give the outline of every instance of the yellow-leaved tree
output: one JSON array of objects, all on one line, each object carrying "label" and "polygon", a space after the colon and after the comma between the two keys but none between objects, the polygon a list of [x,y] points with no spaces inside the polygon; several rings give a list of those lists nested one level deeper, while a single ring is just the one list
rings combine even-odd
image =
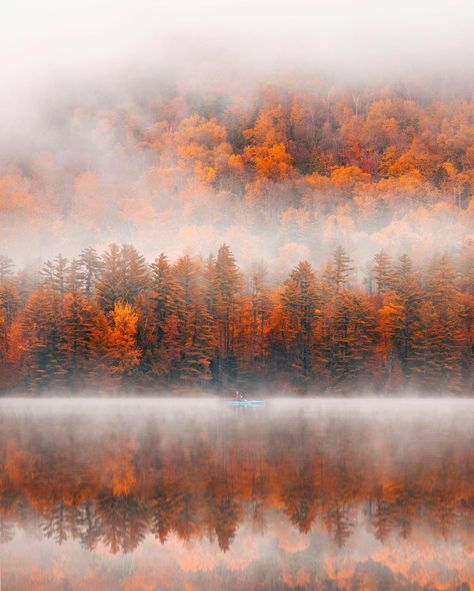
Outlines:
[{"label": "yellow-leaved tree", "polygon": [[125,378],[129,376],[133,373],[133,369],[139,364],[140,352],[137,346],[136,339],[137,325],[138,317],[131,305],[126,303],[116,302],[113,310],[110,314],[112,321],[112,327],[109,337],[109,345],[107,357],[111,364],[111,372],[116,375]]}]

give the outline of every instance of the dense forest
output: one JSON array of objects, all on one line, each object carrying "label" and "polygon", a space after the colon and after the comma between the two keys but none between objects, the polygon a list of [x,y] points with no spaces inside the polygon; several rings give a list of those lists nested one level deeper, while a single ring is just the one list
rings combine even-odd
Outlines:
[{"label": "dense forest", "polygon": [[328,261],[318,270],[306,261],[299,262],[282,282],[270,281],[264,264],[256,264],[247,272],[241,272],[228,245],[222,245],[216,254],[204,259],[183,255],[173,263],[162,253],[150,264],[133,246],[112,244],[101,257],[91,246],[70,261],[60,255],[45,263],[39,273],[23,271],[14,274],[12,261],[4,255],[0,259],[0,377],[2,388],[49,392],[62,390],[100,388],[199,390],[240,388],[251,389],[277,384],[282,392],[395,392],[409,389],[431,393],[472,393],[474,309],[474,242],[468,241],[455,257],[439,256],[423,267],[415,265],[407,254],[394,261],[383,250],[376,255],[366,274],[356,274],[353,261],[342,247],[337,247]]},{"label": "dense forest", "polygon": [[409,388],[431,392],[472,392],[473,274],[474,93],[469,83],[435,84],[418,78],[399,85],[338,86],[318,79],[284,75],[268,83],[236,79],[223,90],[217,84],[200,87],[191,81],[161,86],[161,92],[125,96],[120,104],[97,100],[61,108],[49,116],[47,132],[31,139],[31,146],[2,148],[0,179],[0,384],[3,390],[104,387],[223,389],[275,383],[295,391],[397,391]]},{"label": "dense forest", "polygon": [[382,248],[393,254],[429,258],[434,250],[458,247],[472,231],[472,208],[474,156],[474,101],[472,84],[449,81],[408,80],[403,84],[341,86],[308,75],[283,75],[258,82],[246,77],[198,85],[195,80],[164,84],[109,99],[80,96],[45,113],[42,125],[25,143],[0,146],[0,251],[20,261],[32,259],[21,237],[28,236],[29,247],[45,259],[60,251],[69,257],[91,244],[104,248],[110,242],[132,243],[150,259],[163,250],[175,258],[187,250],[204,256],[226,242],[245,266],[258,254],[280,266],[310,257],[312,263],[321,264],[339,243],[358,257],[372,256]]}]

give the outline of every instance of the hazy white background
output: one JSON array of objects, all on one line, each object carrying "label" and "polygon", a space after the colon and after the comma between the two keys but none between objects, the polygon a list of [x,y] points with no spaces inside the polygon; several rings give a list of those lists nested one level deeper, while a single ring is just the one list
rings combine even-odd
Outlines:
[{"label": "hazy white background", "polygon": [[456,70],[471,68],[474,62],[474,2],[469,0],[331,0],[102,0],[16,0],[2,3],[0,19],[0,102],[2,126],[13,118],[30,116],[42,101],[53,100],[54,92],[66,84],[78,92],[82,85],[95,79],[103,82],[116,76],[123,82],[137,70],[158,70],[162,67],[185,71],[225,59],[230,63],[267,69],[276,65],[310,65],[322,70],[339,71],[343,77],[363,77],[382,72],[399,76],[409,71],[426,68]]}]

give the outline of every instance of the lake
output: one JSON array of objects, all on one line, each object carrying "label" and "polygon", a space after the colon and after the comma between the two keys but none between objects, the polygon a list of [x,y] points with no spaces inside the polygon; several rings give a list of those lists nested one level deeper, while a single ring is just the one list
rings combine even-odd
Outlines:
[{"label": "lake", "polygon": [[474,402],[466,399],[269,399],[263,408],[228,408],[218,399],[0,399],[0,526],[2,591],[52,590],[154,591],[166,589],[201,590],[351,590],[467,591],[474,588]]}]

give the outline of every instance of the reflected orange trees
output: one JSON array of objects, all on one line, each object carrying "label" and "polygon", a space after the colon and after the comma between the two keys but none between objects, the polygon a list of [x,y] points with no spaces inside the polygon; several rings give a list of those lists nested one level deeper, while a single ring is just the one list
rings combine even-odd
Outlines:
[{"label": "reflected orange trees", "polygon": [[363,527],[384,544],[392,533],[408,539],[414,527],[426,527],[442,537],[459,528],[471,532],[474,522],[474,457],[465,431],[452,428],[448,433],[433,435],[414,424],[401,440],[398,431],[387,422],[353,421],[334,418],[318,423],[300,417],[292,421],[263,421],[254,416],[239,417],[228,413],[219,424],[187,420],[176,429],[164,422],[150,420],[141,430],[126,421],[116,419],[92,425],[83,417],[62,421],[45,429],[43,424],[14,418],[3,421],[1,444],[1,538],[4,543],[12,540],[14,529],[36,529],[59,544],[69,539],[79,540],[85,549],[94,549],[100,541],[113,553],[134,551],[149,533],[165,544],[171,532],[183,540],[202,538],[216,539],[221,550],[228,551],[240,527],[249,525],[263,533],[276,514],[284,514],[302,535],[323,526],[341,548],[356,529]]}]

